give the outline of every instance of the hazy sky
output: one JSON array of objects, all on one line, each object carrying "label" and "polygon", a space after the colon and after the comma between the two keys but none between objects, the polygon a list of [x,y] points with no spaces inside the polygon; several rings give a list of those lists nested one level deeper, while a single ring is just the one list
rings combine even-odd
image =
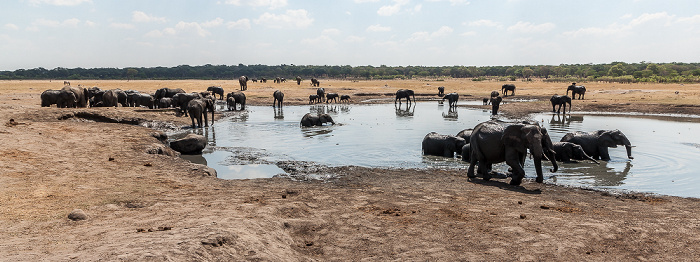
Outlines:
[{"label": "hazy sky", "polygon": [[700,1],[622,0],[550,1],[528,0],[224,0],[217,1],[149,0],[4,0],[0,4],[0,70],[43,67],[49,69],[57,67],[140,67],[214,64],[319,65],[464,65],[471,66],[560,64],[626,62],[700,62]]}]

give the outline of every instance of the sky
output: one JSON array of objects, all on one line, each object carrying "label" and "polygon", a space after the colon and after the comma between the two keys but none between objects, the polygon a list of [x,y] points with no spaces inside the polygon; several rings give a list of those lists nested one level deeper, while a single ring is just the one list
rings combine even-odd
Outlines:
[{"label": "sky", "polygon": [[159,0],[2,0],[0,4],[0,70],[43,68],[145,67],[210,64],[214,65],[293,64],[297,65],[450,66],[546,65],[624,62],[700,62],[700,3],[695,0],[591,0],[583,1],[553,0],[225,0],[212,1]]}]

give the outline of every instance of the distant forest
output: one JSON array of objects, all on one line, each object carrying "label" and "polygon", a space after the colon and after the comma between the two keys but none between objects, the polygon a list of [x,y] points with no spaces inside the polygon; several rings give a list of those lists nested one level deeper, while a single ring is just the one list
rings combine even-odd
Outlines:
[{"label": "distant forest", "polygon": [[0,71],[0,80],[45,79],[67,80],[88,79],[158,80],[193,79],[236,79],[240,76],[245,75],[252,79],[283,77],[291,80],[297,76],[307,79],[311,77],[341,79],[410,79],[417,78],[426,79],[465,78],[475,81],[493,80],[500,81],[530,80],[536,78],[553,82],[577,82],[600,81],[625,83],[644,82],[667,83],[700,83],[700,63],[650,63],[646,62],[634,63],[614,62],[607,64],[568,64],[556,65],[502,66],[359,66],[299,65],[213,65],[209,64],[198,66],[183,65],[172,67],[88,68],[67,68],[59,67],[52,69],[38,68],[9,71]]}]

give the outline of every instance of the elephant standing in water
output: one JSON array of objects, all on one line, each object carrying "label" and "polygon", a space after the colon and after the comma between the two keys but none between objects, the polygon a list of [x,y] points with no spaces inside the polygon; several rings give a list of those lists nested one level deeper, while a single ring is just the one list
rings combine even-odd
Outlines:
[{"label": "elephant standing in water", "polygon": [[492,164],[503,162],[505,161],[512,169],[512,178],[510,182],[511,185],[520,185],[525,175],[523,167],[527,155],[528,149],[532,156],[537,174],[536,182],[543,183],[542,164],[542,159],[548,159],[553,165],[551,172],[555,172],[559,169],[555,159],[552,142],[545,128],[541,127],[536,123],[525,122],[504,126],[497,122],[493,121],[488,121],[479,124],[475,127],[470,137],[471,157],[467,176],[471,178],[476,177],[474,170],[478,162],[479,166],[477,172],[482,175],[484,180],[490,180],[493,173],[491,170]]},{"label": "elephant standing in water", "polygon": [[586,132],[580,132],[568,133],[559,141],[564,142],[569,142],[580,145],[588,156],[589,155],[594,159],[600,159],[608,162],[610,159],[608,148],[610,147],[615,148],[619,145],[624,145],[626,149],[628,158],[633,159],[631,152],[632,146],[628,138],[619,130],[596,130],[598,131]]},{"label": "elephant standing in water", "polygon": [[[189,102],[190,101],[194,99],[203,98],[200,93],[192,92],[194,93],[179,93],[175,94],[172,98],[173,104],[175,107],[179,107],[179,113],[183,114],[188,117],[187,106]],[[139,98],[140,94],[134,97],[135,102],[137,98]],[[135,103],[137,107],[139,106],[138,103]]]},{"label": "elephant standing in water", "polygon": [[585,86],[576,86],[576,83],[572,83],[572,85],[568,86],[566,94],[567,96],[569,91],[573,92],[572,93],[572,99],[576,100],[576,94],[580,95],[578,96],[579,100],[585,99],[584,98],[586,90]]},{"label": "elephant standing in water", "polygon": [[468,142],[462,138],[450,135],[442,135],[435,132],[427,133],[422,142],[422,150],[424,155],[431,155],[447,157],[451,158],[454,157],[455,153],[461,154],[462,149]]},{"label": "elephant standing in water", "polygon": [[413,96],[413,100],[415,101],[415,95],[413,90],[405,89],[400,89],[396,91],[395,105],[398,100],[400,106],[401,102],[401,99],[405,98],[407,100],[407,104],[411,104],[411,96]]},{"label": "elephant standing in water", "polygon": [[558,104],[559,108],[556,111],[558,115],[563,105],[564,108],[563,113],[566,114],[566,106],[567,102],[569,105],[569,109],[571,112],[571,101],[572,99],[568,96],[567,95],[563,96],[557,95],[553,95],[550,99],[553,108],[551,112],[555,112],[555,108]]},{"label": "elephant standing in water", "polygon": [[498,96],[494,96],[496,97],[491,97],[489,101],[491,103],[492,107],[492,115],[497,115],[500,107],[500,103],[502,102],[502,97]]},{"label": "elephant standing in water", "polygon": [[273,94],[273,107],[275,107],[277,103],[281,109],[283,103],[284,93],[279,90],[276,90]]},{"label": "elephant standing in water", "polygon": [[463,138],[466,142],[466,144],[462,147],[461,151],[462,161],[469,162],[470,162],[471,152],[470,153],[471,147],[469,144],[470,142],[470,138],[473,131],[473,129],[469,128],[470,129],[465,129],[459,132],[456,136],[459,137]]},{"label": "elephant standing in water", "polygon": [[57,104],[57,108],[65,108],[76,107],[77,99],[74,93],[69,91],[63,90],[46,90],[40,95],[41,101],[41,107],[49,107],[53,104]]},{"label": "elephant standing in water", "polygon": [[310,113],[306,113],[302,118],[300,124],[302,127],[321,126],[325,123],[331,123],[331,125],[334,125],[335,123],[330,115],[326,114],[323,114],[313,115]]},{"label": "elephant standing in water", "polygon": [[505,98],[508,94],[508,91],[511,91],[511,95],[514,95],[515,87],[516,89],[515,85],[511,84],[506,84],[502,85],[502,93]]},{"label": "elephant standing in water", "polygon": [[207,91],[212,93],[214,96],[218,94],[220,97],[219,99],[223,100],[224,93],[224,89],[222,87],[218,86],[211,86],[207,88]]},{"label": "elephant standing in water", "polygon": [[232,92],[228,94],[227,95],[227,102],[229,110],[236,110],[236,104],[240,104],[241,106],[241,110],[245,110],[246,98],[245,94],[242,92]]},{"label": "elephant standing in water", "polygon": [[248,77],[246,76],[243,76],[239,77],[240,90],[243,91],[247,90],[247,85]]},{"label": "elephant standing in water", "polygon": [[587,155],[581,146],[573,143],[567,142],[557,142],[553,144],[553,148],[556,154],[555,157],[557,161],[568,163],[578,163],[574,160],[590,160],[598,164],[600,163],[591,157],[592,156]]},{"label": "elephant standing in water", "polygon": [[449,107],[456,107],[456,103],[457,103],[459,99],[459,95],[456,93],[451,93],[444,95],[442,101],[444,102],[445,99],[447,99],[449,104]]},{"label": "elephant standing in water", "polygon": [[439,88],[438,86],[438,95],[439,97],[443,97],[445,95],[444,92],[445,87],[444,86],[440,86]]},{"label": "elephant standing in water", "polygon": [[[202,98],[194,99],[188,102],[187,106],[187,110],[191,119],[192,123],[192,128],[195,128],[195,119],[197,123],[197,127],[201,128],[203,122],[204,122],[204,126],[208,126],[207,111],[211,111],[212,126],[214,122],[214,97],[208,97],[206,98]],[[204,120],[202,122],[202,117]]]},{"label": "elephant standing in water", "polygon": [[318,88],[317,91],[317,96],[319,97],[318,102],[323,102],[323,100],[325,97],[325,89],[323,88]]}]

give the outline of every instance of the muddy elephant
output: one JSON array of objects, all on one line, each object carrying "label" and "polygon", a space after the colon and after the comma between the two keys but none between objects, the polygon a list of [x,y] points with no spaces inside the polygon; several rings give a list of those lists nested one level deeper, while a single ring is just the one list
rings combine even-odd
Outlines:
[{"label": "muddy elephant", "polygon": [[88,107],[88,97],[89,95],[87,89],[82,87],[64,86],[61,90],[69,91],[74,93],[76,97],[77,103],[76,102],[76,107]]},{"label": "muddy elephant", "polygon": [[[156,91],[154,97],[155,100],[160,100],[161,98],[168,97],[173,98],[176,94],[181,93],[186,93],[183,89],[179,88],[161,88],[157,90]],[[128,91],[127,94],[129,93]]]},{"label": "muddy elephant", "polygon": [[438,95],[439,97],[443,97],[445,95],[444,92],[445,87],[443,86],[441,86],[437,88],[438,90]]},{"label": "muddy elephant", "polygon": [[567,96],[570,90],[572,93],[572,99],[576,100],[576,95],[577,93],[579,95],[578,99],[580,100],[584,99],[585,94],[586,90],[585,86],[577,86],[576,83],[572,83],[572,85],[568,86],[566,94]]},{"label": "muddy elephant", "polygon": [[223,101],[224,94],[224,90],[222,87],[218,86],[211,86],[207,88],[207,91],[212,93],[214,96],[218,94],[219,95],[219,99],[222,99]]},{"label": "muddy elephant", "polygon": [[444,104],[444,100],[448,100],[449,107],[456,107],[456,105],[459,99],[459,97],[458,93],[450,93],[445,95],[444,95],[442,99],[442,100]]},{"label": "muddy elephant", "polygon": [[102,98],[103,106],[108,107],[117,107],[118,105],[118,91],[116,90],[106,90],[102,96]]},{"label": "muddy elephant", "polygon": [[301,127],[321,126],[325,123],[331,123],[331,125],[334,125],[335,123],[330,115],[326,114],[323,114],[313,115],[310,113],[306,113],[302,118],[300,122]]},{"label": "muddy elephant", "polygon": [[551,172],[555,172],[559,169],[554,155],[553,144],[545,128],[540,126],[535,122],[525,122],[517,123],[505,126],[498,122],[494,121],[488,121],[479,124],[475,127],[470,138],[471,153],[470,164],[467,175],[471,178],[477,177],[474,170],[478,162],[478,168],[477,173],[482,175],[484,180],[489,180],[492,176],[491,168],[493,164],[503,162],[509,165],[512,170],[512,178],[510,182],[511,185],[520,185],[525,175],[523,167],[529,149],[529,151],[533,159],[537,176],[536,182],[543,183],[542,164],[543,159],[549,160],[553,166]]},{"label": "muddy elephant", "polygon": [[467,144],[467,141],[460,137],[449,135],[445,135],[439,134],[435,132],[427,133],[422,142],[422,150],[424,155],[430,155],[447,157],[454,158],[455,153],[460,154],[463,146]]},{"label": "muddy elephant", "polygon": [[336,93],[327,93],[326,96],[326,103],[329,103],[331,101],[335,101],[337,104],[338,102],[339,95]]},{"label": "muddy elephant", "polygon": [[318,87],[320,86],[320,82],[315,78],[311,78],[311,85],[314,87]]},{"label": "muddy elephant", "polygon": [[207,112],[211,112],[212,126],[214,122],[214,100],[211,96],[206,98],[200,98],[194,99],[188,102],[187,109],[192,122],[192,128],[195,128],[195,119],[197,123],[197,127],[201,128],[204,122],[204,126],[208,126]]},{"label": "muddy elephant", "polygon": [[508,93],[508,91],[511,91],[511,95],[514,95],[515,88],[516,88],[514,84],[504,84],[503,86],[502,84],[502,89],[501,93],[502,93],[504,97],[507,97]]},{"label": "muddy elephant", "polygon": [[456,134],[457,137],[460,137],[464,139],[469,143],[471,135],[473,131],[473,129],[469,128],[461,131]]},{"label": "muddy elephant", "polygon": [[166,98],[161,98],[157,103],[157,107],[160,108],[169,108],[173,105],[173,101],[172,98],[164,97]]},{"label": "muddy elephant", "polygon": [[188,104],[190,100],[203,98],[200,93],[194,92],[190,93],[179,93],[175,94],[172,98],[173,104],[174,107],[179,108],[179,112],[180,114],[184,114],[184,116],[188,116],[187,107]]},{"label": "muddy elephant", "polygon": [[283,102],[284,94],[282,91],[278,90],[276,90],[273,94],[273,106],[274,108],[277,104],[281,109]]},{"label": "muddy elephant", "polygon": [[496,97],[491,97],[489,101],[491,103],[492,107],[492,115],[497,115],[500,107],[500,103],[502,102],[502,97],[498,96],[494,96]]},{"label": "muddy elephant", "polygon": [[56,104],[57,108],[65,108],[76,107],[77,103],[77,99],[74,93],[69,91],[63,90],[46,90],[40,95],[41,101],[41,107],[49,107],[53,104]]},{"label": "muddy elephant", "polygon": [[[567,102],[569,105],[569,109],[571,112],[571,101],[572,99],[568,96],[567,95],[563,96],[557,95],[553,95],[550,99],[550,101],[552,105],[552,112],[557,112],[558,115],[563,105],[563,113],[566,114],[566,106]],[[555,111],[555,108],[558,104],[559,108]]]},{"label": "muddy elephant", "polygon": [[576,159],[577,160],[590,160],[599,165],[599,162],[594,159],[590,156],[586,154],[582,147],[580,145],[568,142],[553,142],[553,148],[556,154],[555,157],[557,161],[568,163],[577,163]]},{"label": "muddy elephant", "polygon": [[134,107],[146,107],[152,110],[155,106],[155,98],[149,94],[143,93],[139,93],[133,96]]},{"label": "muddy elephant", "polygon": [[415,101],[415,94],[413,90],[405,89],[400,89],[396,91],[395,96],[395,105],[398,100],[400,106],[401,102],[401,99],[405,99],[404,98],[407,100],[407,104],[411,104],[411,96],[413,96],[413,100]]},{"label": "muddy elephant", "polygon": [[238,78],[240,79],[239,80],[240,90],[243,91],[247,90],[247,85],[248,77],[246,76],[242,76]]},{"label": "muddy elephant", "polygon": [[340,100],[340,102],[348,102],[349,104],[350,100],[350,95],[341,95]]},{"label": "muddy elephant", "polygon": [[577,144],[581,146],[587,155],[591,156],[594,159],[600,159],[608,162],[610,159],[608,148],[610,147],[615,148],[619,145],[625,146],[628,158],[633,160],[631,149],[632,151],[632,146],[628,138],[619,130],[596,130],[598,131],[586,132],[578,132],[568,133],[559,141],[564,142],[569,142]]},{"label": "muddy elephant", "polygon": [[241,105],[241,109],[239,110],[245,110],[246,101],[246,97],[244,93],[242,92],[232,92],[227,94],[227,105],[230,100],[229,99],[229,98],[233,98],[233,104],[229,106],[229,110],[236,110],[236,104],[240,104]]}]

